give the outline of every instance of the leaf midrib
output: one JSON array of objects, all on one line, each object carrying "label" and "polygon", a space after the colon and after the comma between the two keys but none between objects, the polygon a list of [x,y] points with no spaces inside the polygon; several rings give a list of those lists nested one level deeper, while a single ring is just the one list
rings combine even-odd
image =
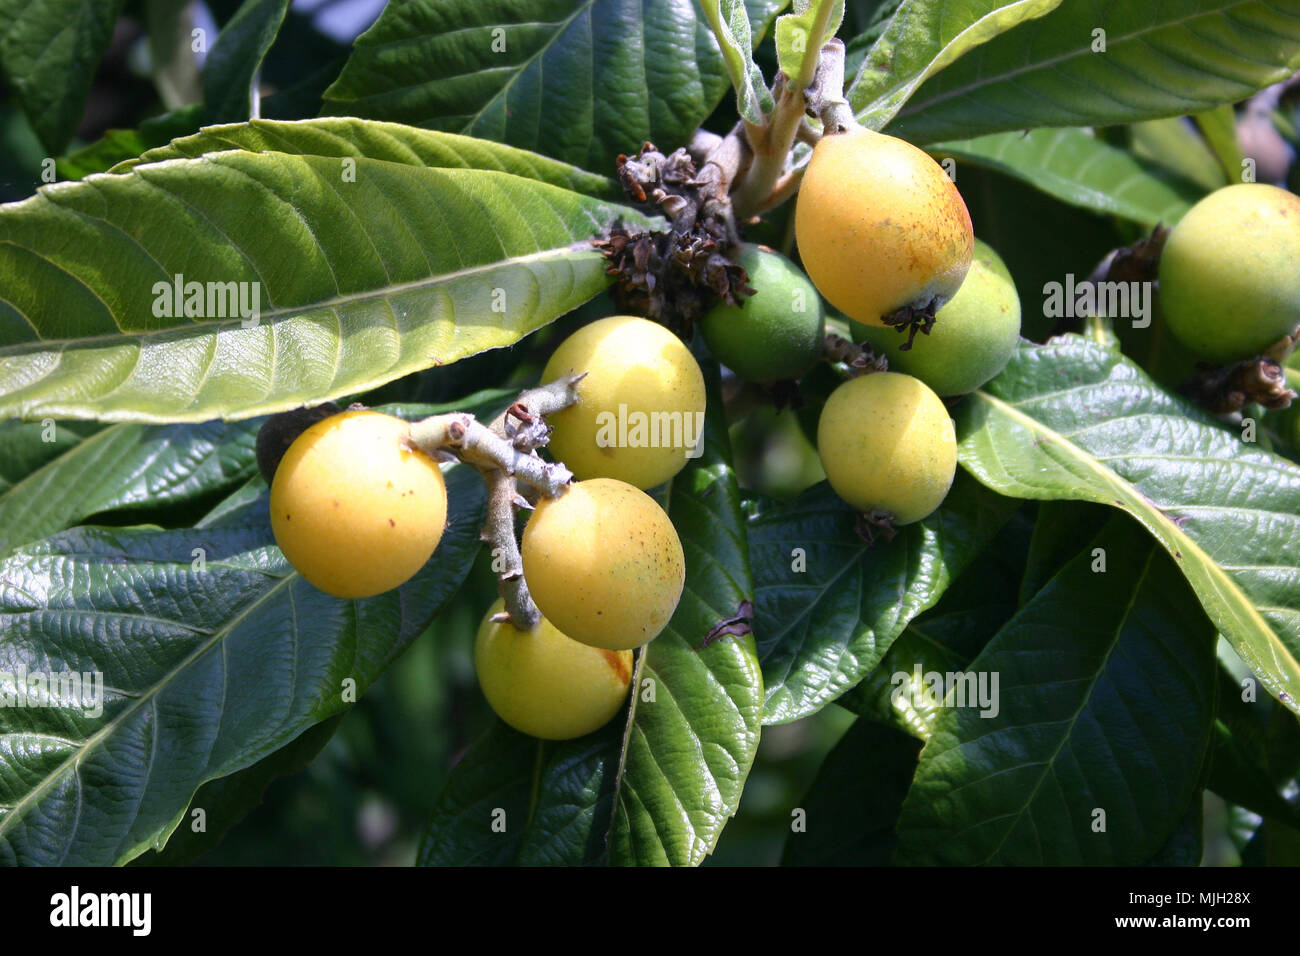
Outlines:
[{"label": "leaf midrib", "polygon": [[[1279,648],[1285,660],[1291,662],[1292,673],[1300,669],[1300,665],[1280,638],[1237,584],[1204,549],[1130,482],[1098,461],[1095,457],[1040,421],[1019,410],[1015,405],[997,398],[984,390],[977,390],[972,397],[986,403],[1029,431],[1045,436],[1069,458],[1097,475],[1104,484],[1124,499],[1129,511],[1164,544],[1164,534],[1177,541],[1184,556],[1193,560],[1219,585],[1216,592],[1228,595],[1265,638],[1277,664]],[[1218,603],[1217,595],[1203,596],[1198,589],[1198,597],[1205,603]],[[1289,709],[1296,710],[1298,705],[1294,695],[1290,695]]]},{"label": "leaf midrib", "polygon": [[[1030,62],[992,77],[981,76],[967,85],[955,87],[931,97],[919,104],[913,101],[896,113],[896,117],[901,118],[932,108],[937,104],[968,94],[972,91],[1006,82],[1024,74],[1052,68],[1085,55],[1095,56],[1088,45],[1049,59]],[[1212,14],[1225,14],[1237,7],[1257,0],[1237,0],[1232,5],[1210,12],[1198,11],[1180,19],[1163,21],[1121,36],[1118,41],[1108,36],[1107,49],[1111,49],[1117,42],[1124,43],[1141,38],[1148,34],[1179,26]]]},{"label": "leaf midrib", "polygon": [[[98,731],[84,741],[82,745],[47,775],[45,779],[13,806],[12,810],[0,819],[0,838],[4,835],[15,821],[22,818],[29,809],[71,769],[75,775],[82,758],[92,752],[116,732],[125,721],[147,703],[151,703],[185,670],[221,642],[244,620],[266,602],[293,583],[299,576],[296,571],[291,571],[217,631],[206,641],[184,658],[168,673]],[[73,833],[68,833],[69,842],[73,837]]]},{"label": "leaf midrib", "polygon": [[[565,257],[589,251],[594,256],[601,255],[585,240],[568,246],[558,247],[460,269],[403,283],[392,283],[358,292],[338,295],[314,302],[263,310],[259,314],[259,324],[272,324],[278,318],[294,318],[310,311],[335,308],[359,302],[386,301],[391,296],[428,287],[435,288],[444,283],[505,268],[558,256]],[[241,324],[243,320],[237,316],[218,319],[202,319],[181,325],[138,331],[120,331],[76,338],[41,339],[0,347],[0,358],[47,350],[53,347],[63,348],[129,341],[138,341],[169,335],[201,333],[210,328],[225,327]]]}]

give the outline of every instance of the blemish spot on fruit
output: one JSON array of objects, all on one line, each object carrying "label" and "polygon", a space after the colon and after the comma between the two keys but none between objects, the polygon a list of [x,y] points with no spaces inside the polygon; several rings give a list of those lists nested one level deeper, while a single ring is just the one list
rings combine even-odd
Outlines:
[{"label": "blemish spot on fruit", "polygon": [[332,503],[335,508],[339,507],[340,506],[340,502],[336,499],[334,499]]},{"label": "blemish spot on fruit", "polygon": [[389,517],[388,522],[391,527],[395,527],[396,525],[395,520]]},{"label": "blemish spot on fruit", "polygon": [[627,683],[630,679],[630,670],[623,655],[615,651],[603,649],[598,649],[600,653],[605,659],[621,683]]}]

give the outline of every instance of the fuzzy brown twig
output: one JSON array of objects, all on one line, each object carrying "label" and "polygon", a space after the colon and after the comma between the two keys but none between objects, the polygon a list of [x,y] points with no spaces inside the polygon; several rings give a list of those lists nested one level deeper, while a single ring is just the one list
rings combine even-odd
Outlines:
[{"label": "fuzzy brown twig", "polygon": [[522,560],[515,532],[515,509],[533,507],[519,492],[517,479],[526,483],[536,494],[554,498],[565,492],[573,475],[562,463],[546,463],[535,452],[549,441],[550,429],[544,417],[571,406],[577,399],[577,386],[584,374],[565,377],[524,392],[486,427],[469,414],[459,412],[433,416],[411,424],[410,443],[431,456],[446,450],[478,471],[488,487],[488,508],[481,539],[489,544],[506,615],[520,630],[530,630],[541,618],[523,577]]}]

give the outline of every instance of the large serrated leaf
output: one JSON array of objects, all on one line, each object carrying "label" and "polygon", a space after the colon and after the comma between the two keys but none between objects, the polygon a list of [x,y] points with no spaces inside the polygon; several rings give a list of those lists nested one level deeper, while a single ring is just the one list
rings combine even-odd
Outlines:
[{"label": "large serrated leaf", "polygon": [[[413,153],[405,164],[378,159],[228,150],[192,159],[174,159],[45,189],[29,200],[0,207],[0,416],[54,416],[170,422],[247,417],[366,390],[402,375],[513,342],[592,297],[608,284],[604,259],[587,241],[616,220],[651,225],[630,209],[495,168],[430,168]],[[193,315],[170,318],[177,275],[187,282],[219,284]],[[500,162],[500,149],[458,154],[460,163]]]},{"label": "large serrated leaf", "polygon": [[[359,38],[341,75],[326,93],[326,111],[471,134],[520,146],[600,172],[611,170],[617,154],[634,152],[647,139],[669,149],[685,144],[728,88],[726,69],[704,13],[690,0],[411,0],[389,5],[374,26]],[[752,3],[751,20],[760,25],[782,4],[771,0]]]},{"label": "large serrated leaf", "polygon": [[965,705],[949,692],[899,818],[897,861],[912,864],[1132,864],[1151,858],[1165,843],[1196,796],[1213,720],[1216,670],[1213,628],[1191,601],[1175,567],[1128,519],[1119,516],[1005,626],[968,669],[992,691],[993,707]]},{"label": "large serrated leaf", "polygon": [[985,547],[1017,506],[1012,500],[985,491],[960,474],[945,503],[930,517],[902,529],[895,539],[869,547],[855,531],[856,514],[823,483],[786,505],[763,501],[755,509],[749,523],[750,558],[755,584],[756,632],[766,688],[764,723],[784,723],[809,715],[853,687],[878,664],[907,623],[937,601],[952,579]]},{"label": "large serrated leaf", "polygon": [[1021,24],[1046,15],[1059,6],[1062,0],[905,0],[869,51],[845,95],[862,123],[872,130],[886,126],[921,83],[974,49]]},{"label": "large serrated leaf", "polygon": [[[426,863],[514,862],[524,864],[590,863],[695,865],[711,852],[727,820],[734,814],[758,743],[762,697],[761,677],[752,637],[725,636],[702,648],[706,633],[722,619],[734,616],[741,601],[752,597],[738,487],[732,470],[715,363],[704,363],[710,398],[702,455],[667,485],[667,509],[681,538],[686,559],[686,586],[679,606],[667,629],[644,649],[628,725],[615,723],[579,740],[543,745],[499,725],[474,747],[453,774],[425,836],[419,860]],[[491,811],[505,810],[507,831],[493,832]]]},{"label": "large serrated leaf", "polygon": [[889,132],[922,143],[1033,127],[1105,125],[1192,113],[1244,99],[1256,90],[1287,78],[1300,66],[1300,19],[1293,3],[1270,0],[1164,0],[1160,3],[1069,0],[1041,19],[1028,22],[980,47],[923,84],[896,115]]},{"label": "large serrated leaf", "polygon": [[926,147],[930,152],[954,157],[1016,177],[1050,195],[1075,206],[1128,219],[1148,227],[1177,221],[1205,192],[1194,183],[1180,179],[1155,164],[1145,162],[1080,128],[1067,128],[993,134],[969,140],[936,143]]},{"label": "large serrated leaf", "polygon": [[1271,692],[1295,712],[1300,708],[1300,467],[1248,444],[1189,404],[1164,392],[1142,371],[1118,353],[1070,335],[1040,346],[1025,343],[999,377],[957,408],[959,460],[979,481],[1003,494],[1035,499],[1076,499],[1116,506],[1133,515],[1175,559],[1213,622]]},{"label": "large serrated leaf", "polygon": [[[41,706],[0,706],[0,863],[105,865],[123,862],[163,844],[201,784],[251,766],[324,719],[343,711],[424,628],[460,584],[477,550],[484,505],[481,481],[469,469],[457,465],[448,471],[449,523],[434,558],[402,588],[360,602],[335,599],[310,586],[290,568],[274,545],[265,503],[238,523],[177,531],[77,528],[16,552],[0,563],[0,673],[19,674],[99,673],[103,683],[102,714],[73,700],[52,700],[28,681],[21,699]],[[16,678],[0,677],[0,690],[18,700]]]}]

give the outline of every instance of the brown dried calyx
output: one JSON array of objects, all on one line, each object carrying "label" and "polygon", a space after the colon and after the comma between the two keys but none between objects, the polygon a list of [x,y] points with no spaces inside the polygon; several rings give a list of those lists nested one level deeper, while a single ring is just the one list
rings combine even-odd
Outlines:
[{"label": "brown dried calyx", "polygon": [[618,277],[612,294],[621,309],[659,321],[683,337],[689,336],[695,320],[720,300],[733,304],[755,291],[748,286],[746,271],[727,257],[738,238],[727,193],[726,175],[718,175],[718,167],[706,163],[702,174],[687,149],[679,149],[667,157],[647,142],[636,157],[618,156],[618,175],[632,201],[655,206],[670,220],[670,229],[663,232],[633,232],[615,226],[606,238],[593,241],[609,261],[606,272]]},{"label": "brown dried calyx", "polygon": [[1228,414],[1240,411],[1250,404],[1258,404],[1269,410],[1287,409],[1297,394],[1288,387],[1283,366],[1270,356],[1258,356],[1240,361],[1231,366],[1219,367],[1206,363],[1197,363],[1198,374],[1180,388],[1182,393],[1215,414]]}]

